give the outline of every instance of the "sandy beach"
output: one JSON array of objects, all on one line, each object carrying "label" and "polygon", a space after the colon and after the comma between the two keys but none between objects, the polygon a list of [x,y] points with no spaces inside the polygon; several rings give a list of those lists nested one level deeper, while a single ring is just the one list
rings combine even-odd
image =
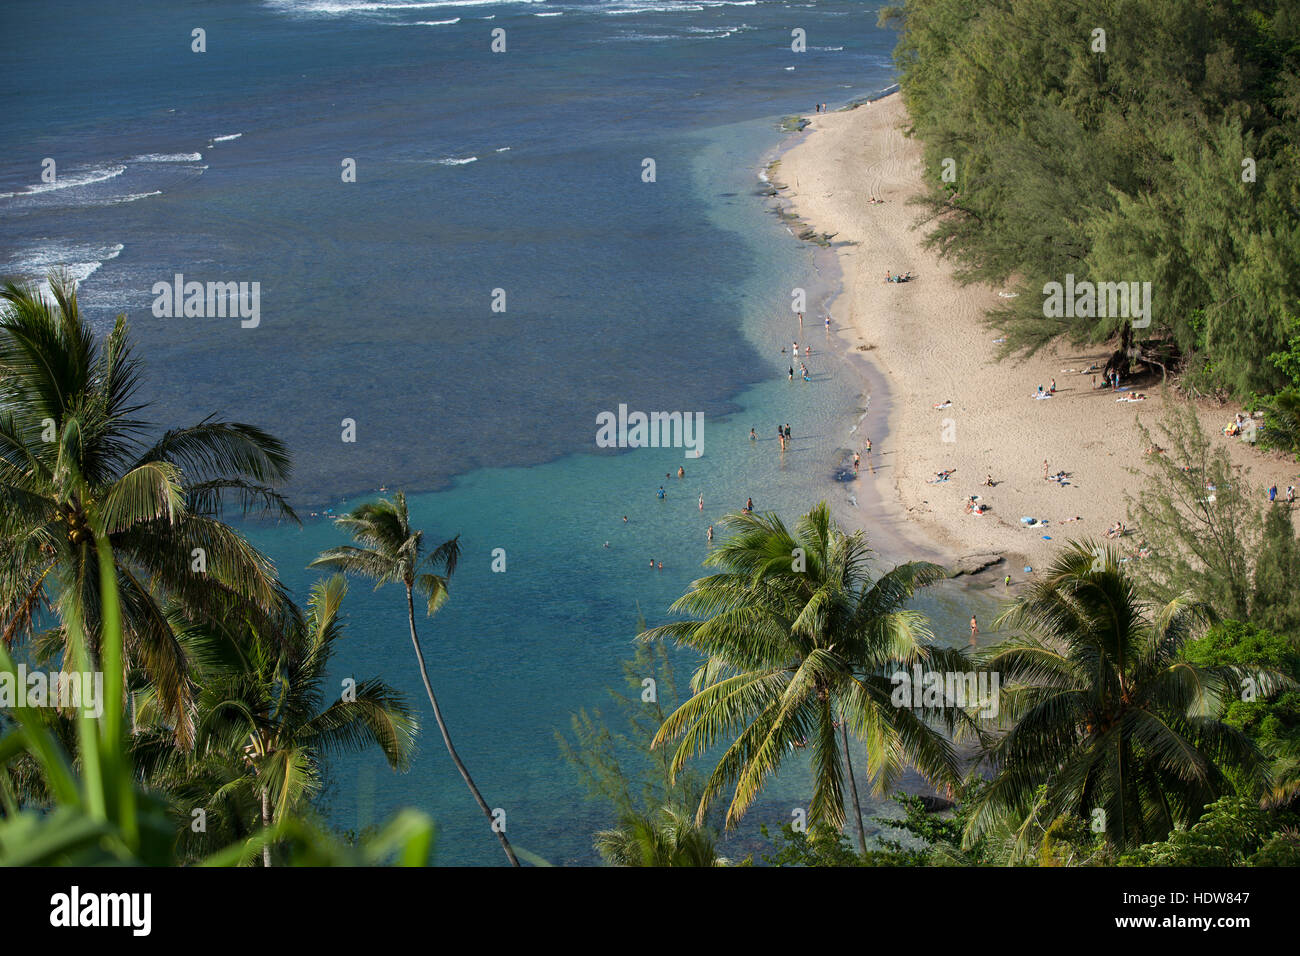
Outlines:
[{"label": "sandy beach", "polygon": [[[951,263],[924,249],[919,207],[908,202],[922,192],[922,147],[903,133],[909,122],[900,94],[894,94],[866,106],[807,117],[812,123],[769,174],[785,206],[818,232],[832,234],[844,275],[844,289],[832,308],[834,329],[881,370],[889,387],[891,407],[887,436],[876,438],[861,480],[876,481],[878,494],[930,546],[950,559],[988,551],[1005,554],[1013,581],[1023,579],[1022,565],[1045,565],[1058,546],[1071,539],[1098,538],[1117,520],[1127,521],[1125,496],[1138,493],[1139,483],[1128,469],[1142,467],[1145,455],[1134,420],[1155,426],[1165,401],[1183,400],[1162,395],[1159,382],[1138,385],[1145,401],[1118,401],[1134,392],[1113,392],[1085,370],[1108,361],[1110,345],[1075,347],[1062,342],[1031,357],[998,358],[999,333],[985,323],[984,314],[1001,302],[997,288],[960,285]],[[1250,480],[1260,488],[1297,484],[1297,465],[1223,436],[1221,430],[1239,407],[1198,408],[1204,428],[1230,449],[1234,461],[1250,468]],[[979,516],[964,513],[970,495],[978,495],[990,511]],[[908,283],[885,283],[885,271],[915,275]],[[1136,550],[1142,532],[1135,528],[1121,546]],[[1066,482],[1044,480],[1044,461],[1050,473],[1066,472]],[[1054,379],[1057,391],[1051,398],[1036,399],[1040,384],[1046,392]],[[938,472],[951,469],[948,481],[928,483]],[[1045,520],[1045,525],[1025,526],[1022,516]]]}]

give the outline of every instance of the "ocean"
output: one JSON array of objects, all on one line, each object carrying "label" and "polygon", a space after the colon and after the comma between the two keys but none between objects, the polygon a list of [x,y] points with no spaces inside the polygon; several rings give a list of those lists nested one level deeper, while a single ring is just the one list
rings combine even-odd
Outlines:
[{"label": "ocean", "polygon": [[[608,806],[588,801],[553,739],[579,708],[603,707],[631,651],[639,616],[654,625],[700,570],[707,526],[748,499],[791,520],[823,498],[870,535],[881,505],[845,468],[863,434],[884,434],[879,378],[840,337],[831,306],[838,278],[831,252],[798,240],[764,193],[763,169],[791,139],[780,120],[826,101],[833,109],[891,85],[893,33],[876,27],[877,6],[844,0],[603,0],[599,2],[272,0],[114,3],[17,1],[6,4],[0,195],[0,273],[32,280],[61,265],[81,280],[81,306],[101,331],[124,312],[146,366],[143,393],[157,422],[174,426],[214,414],[263,426],[289,443],[296,465],[289,493],[304,526],[241,525],[301,598],[319,575],[305,566],[321,549],[345,542],[328,517],[388,489],[407,490],[414,522],[436,542],[460,533],[465,555],[446,606],[420,628],[433,682],[457,746],[491,806],[505,808],[511,841],[555,864],[594,864],[591,834],[613,822]],[[374,756],[333,760],[326,804],[336,826],[359,829],[406,805],[426,810],[439,823],[439,863],[494,866],[504,859],[439,741],[408,642],[403,595],[354,582],[347,601],[348,637],[335,664],[340,677],[381,675],[406,693],[425,725],[412,771],[397,776]],[[703,456],[688,459],[681,448],[604,449],[595,445],[597,415],[620,409],[703,414]],[[182,281],[258,283],[259,319],[158,317],[156,285]],[[806,769],[793,759],[723,847],[734,858],[763,849],[758,826],[780,827],[808,798]],[[989,618],[993,598],[947,582],[920,601],[944,643],[960,644],[972,609]],[[786,375],[794,338],[813,346],[809,383]],[[808,296],[802,335],[791,307],[795,288]],[[783,455],[773,431],[788,421],[795,440]],[[492,571],[493,550],[504,549],[506,571]],[[806,50],[792,51],[792,31],[803,31]],[[883,550],[882,564],[909,558]]]}]

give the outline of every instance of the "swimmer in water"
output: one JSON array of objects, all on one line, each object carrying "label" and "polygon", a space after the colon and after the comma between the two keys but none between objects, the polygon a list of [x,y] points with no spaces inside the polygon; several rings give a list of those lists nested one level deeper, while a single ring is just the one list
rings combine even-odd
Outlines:
[{"label": "swimmer in water", "polygon": [[684,469],[681,465],[679,467],[677,475],[679,479],[684,477]]},{"label": "swimmer in water", "polygon": [[703,494],[701,493],[699,497],[699,511],[703,511],[704,504],[703,499]]},{"label": "swimmer in water", "polygon": [[706,535],[707,535],[707,541],[711,543],[713,540],[714,534],[713,525],[710,525],[708,528]]},{"label": "swimmer in water", "polygon": [[754,427],[751,427],[750,436],[750,441],[756,441],[756,433]]}]

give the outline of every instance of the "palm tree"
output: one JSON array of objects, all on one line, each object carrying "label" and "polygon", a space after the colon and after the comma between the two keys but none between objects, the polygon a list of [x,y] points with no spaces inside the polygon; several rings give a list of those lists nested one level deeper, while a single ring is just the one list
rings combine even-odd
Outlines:
[{"label": "palm tree", "polygon": [[985,759],[993,777],[973,800],[965,837],[967,843],[1002,823],[1016,828],[1017,853],[1028,853],[1036,825],[1048,826],[1063,814],[1088,820],[1116,850],[1163,840],[1175,826],[1191,824],[1227,785],[1224,769],[1233,764],[1254,773],[1261,759],[1246,735],[1219,720],[1220,702],[1236,693],[1244,673],[1235,668],[1205,668],[1190,663],[1181,653],[1208,609],[1183,596],[1163,605],[1145,602],[1113,550],[1086,542],[1069,544],[1053,565],[1000,617],[997,627],[1022,632],[988,651],[986,667],[1001,674],[1000,719],[1005,721],[986,744]]},{"label": "palm tree", "polygon": [[275,486],[289,476],[289,459],[282,443],[254,426],[208,418],[192,426],[168,431],[151,444],[145,440],[152,427],[139,417],[145,406],[135,401],[141,365],[133,356],[123,315],[100,344],[79,312],[73,281],[55,274],[50,279],[52,302],[32,286],[0,286],[0,574],[0,617],[5,645],[37,634],[38,611],[47,606],[57,610],[61,626],[44,634],[45,646],[68,648],[67,621],[75,613],[85,626],[92,656],[98,653],[100,588],[95,535],[88,515],[99,515],[115,561],[126,641],[126,667],[143,669],[157,690],[177,740],[186,746],[192,738],[193,689],[184,655],[160,608],[172,598],[197,613],[209,612],[234,597],[268,614],[284,600],[270,562],[220,519],[223,501],[230,495],[246,510],[261,509],[294,518]]},{"label": "palm tree", "polygon": [[[327,669],[343,633],[338,613],[348,586],[339,574],[313,587],[305,616],[295,608],[287,610],[275,634],[260,633],[254,620],[233,616],[221,621],[190,624],[178,617],[179,639],[199,663],[198,733],[193,753],[182,753],[168,746],[166,735],[140,735],[136,743],[137,764],[153,783],[177,797],[187,824],[193,806],[220,815],[225,828],[209,826],[196,855],[224,845],[225,829],[232,840],[248,836],[259,821],[264,828],[297,813],[321,788],[323,758],[377,746],[395,770],[408,770],[419,725],[400,694],[379,679],[361,680],[325,705]],[[271,846],[263,846],[263,865],[271,866]]]},{"label": "palm tree", "polygon": [[518,860],[503,830],[496,825],[491,809],[478,789],[453,744],[429,678],[416,627],[413,595],[418,593],[427,601],[427,615],[433,616],[447,599],[449,578],[454,571],[459,555],[459,536],[444,542],[425,555],[423,531],[411,529],[405,495],[399,491],[392,498],[359,506],[349,515],[336,519],[336,524],[349,531],[363,547],[341,546],[324,551],[310,567],[326,567],[374,580],[376,590],[386,584],[399,582],[405,587],[410,635],[423,683],[446,748],[459,772],[498,838],[511,865],[519,866]]},{"label": "palm tree", "polygon": [[917,590],[943,576],[942,568],[921,561],[899,565],[873,582],[869,577],[871,552],[861,532],[846,535],[833,521],[824,502],[801,518],[792,534],[776,515],[730,515],[723,526],[736,532],[704,561],[721,572],[695,581],[670,610],[692,616],[642,633],[641,640],[671,638],[707,656],[692,678],[694,696],[667,718],[654,739],[653,747],[680,738],[670,766],[675,776],[691,756],[704,754],[716,741],[736,735],[705,783],[696,818],[702,824],[712,801],[725,786],[736,784],[725,819],[728,829],[738,822],[768,779],[792,752],[810,748],[815,782],[809,817],[842,831],[845,815],[843,786],[847,776],[858,824],[859,848],[865,851],[865,834],[849,754],[849,734],[866,743],[869,776],[878,794],[890,790],[909,763],[934,783],[952,784],[959,777],[953,744],[929,724],[934,718],[954,719],[949,711],[893,706],[891,674],[921,662],[959,670],[964,657],[933,646],[924,616],[904,606]]},{"label": "palm tree", "polygon": [[712,836],[696,823],[691,812],[664,805],[655,815],[627,814],[618,828],[598,832],[593,843],[603,859],[610,865],[630,867],[717,867],[729,865],[729,860],[719,856]]}]

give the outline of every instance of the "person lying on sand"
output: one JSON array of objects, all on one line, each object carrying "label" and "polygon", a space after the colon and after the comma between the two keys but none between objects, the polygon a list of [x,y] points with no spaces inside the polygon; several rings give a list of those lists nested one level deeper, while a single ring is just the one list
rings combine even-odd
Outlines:
[{"label": "person lying on sand", "polygon": [[927,479],[927,483],[938,483],[947,481],[955,471],[955,469],[948,469],[943,471],[937,472],[933,478]]},{"label": "person lying on sand", "polygon": [[1113,538],[1122,537],[1125,533],[1125,529],[1123,523],[1118,521],[1105,532],[1105,538]]},{"label": "person lying on sand", "polygon": [[952,407],[953,404],[952,400],[946,400],[941,403],[937,403],[932,406],[936,409],[946,409]]}]

